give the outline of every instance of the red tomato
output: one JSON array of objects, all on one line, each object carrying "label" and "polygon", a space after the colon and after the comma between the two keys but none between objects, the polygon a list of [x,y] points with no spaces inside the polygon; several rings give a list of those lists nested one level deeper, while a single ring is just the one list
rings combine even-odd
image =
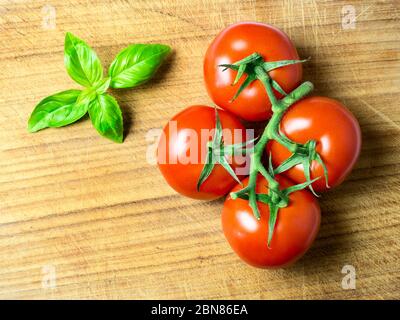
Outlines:
[{"label": "red tomato", "polygon": [[[214,103],[248,121],[259,121],[268,119],[271,114],[271,105],[265,89],[259,80],[255,81],[242,92],[235,101],[230,102],[245,78],[245,74],[236,85],[232,86],[237,73],[230,69],[223,71],[219,64],[232,64],[254,53],[260,53],[266,61],[274,61],[292,59],[299,59],[298,53],[287,35],[275,27],[261,23],[249,22],[242,22],[230,26],[221,32],[210,45],[206,53],[204,63],[204,74],[205,82],[208,92]],[[298,86],[302,77],[302,67],[300,63],[279,68],[268,73],[277,82],[285,92],[290,92]],[[282,96],[275,92],[278,98]]]},{"label": "red tomato", "polygon": [[[216,124],[214,108],[205,106],[191,106],[174,116],[165,127],[157,149],[157,155],[158,165],[162,174],[170,186],[180,193],[191,198],[202,199],[215,199],[227,194],[237,182],[230,175],[220,164],[216,164],[210,175],[201,186],[199,191],[197,191],[197,184],[205,162],[208,141],[212,140]],[[244,127],[236,117],[226,111],[218,110],[218,113],[223,131],[223,141],[227,145],[246,141],[246,132]],[[241,156],[236,156],[229,160],[234,170],[245,166],[245,159]],[[242,174],[235,172],[239,178],[243,178],[247,173]],[[211,135],[202,137],[207,132]],[[175,125],[177,132],[173,133]]]},{"label": "red tomato", "polygon": [[[313,242],[318,232],[320,223],[320,208],[316,199],[309,191],[304,190],[294,192],[289,195],[289,202],[288,206],[279,210],[272,239],[269,249],[267,245],[268,237],[268,229],[269,209],[268,205],[260,202],[258,204],[261,216],[260,220],[256,220],[247,200],[239,199],[233,200],[229,195],[224,204],[222,215],[222,225],[224,234],[230,245],[240,258],[249,264],[257,267],[266,268],[283,267],[292,263],[301,257],[309,248]],[[268,193],[268,183],[260,174],[258,177],[256,191],[258,193]],[[282,176],[276,176],[277,181],[280,183],[281,188],[286,188],[294,183]],[[240,190],[243,186],[237,185],[232,191]],[[246,186],[248,183],[248,179],[244,179],[242,183]]]},{"label": "red tomato", "polygon": [[[361,145],[361,133],[359,125],[354,115],[338,101],[324,97],[312,97],[303,99],[291,106],[282,119],[280,129],[288,138],[295,142],[303,144],[310,140],[315,140],[317,143],[316,150],[321,156],[327,168],[329,186],[334,187],[340,184],[351,171],[359,156]],[[311,179],[322,177],[312,184],[313,187],[316,192],[322,192],[327,190],[323,173],[323,167],[314,160],[311,166]],[[273,163],[276,166],[280,164],[292,154],[287,149],[275,141],[271,141],[268,147],[271,150]],[[297,183],[305,182],[304,171],[302,165],[298,165],[283,173]]]}]

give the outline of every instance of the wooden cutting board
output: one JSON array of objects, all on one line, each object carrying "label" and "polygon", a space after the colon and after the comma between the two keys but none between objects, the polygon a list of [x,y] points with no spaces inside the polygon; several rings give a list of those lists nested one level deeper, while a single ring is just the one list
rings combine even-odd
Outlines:
[{"label": "wooden cutting board", "polygon": [[[0,298],[207,298],[318,299],[329,298],[400,298],[400,217],[400,90],[400,6],[398,1],[191,1],[107,1],[60,1],[0,0]],[[191,104],[211,104],[203,83],[202,60],[208,44],[219,31],[231,23],[246,20],[266,22],[283,29],[295,43],[301,56],[313,58],[305,67],[305,78],[315,83],[315,93],[340,99],[358,117],[363,133],[363,145],[360,159],[353,173],[341,187],[324,195],[320,201],[323,212],[321,231],[313,247],[296,265],[284,270],[259,270],[243,264],[231,250],[221,233],[220,214],[223,201],[203,202],[187,199],[175,193],[164,181],[156,167],[146,161],[147,146],[155,141],[145,139],[150,129],[160,128],[178,111]],[[44,130],[30,135],[26,128],[29,115],[36,103],[54,92],[77,87],[67,74],[63,64],[63,42],[66,31],[71,31],[94,47],[106,67],[119,50],[131,43],[165,43],[173,47],[174,53],[152,82],[133,90],[113,91],[121,106],[125,118],[126,138],[124,144],[117,144],[98,136],[88,119],[64,128]],[[343,286],[344,270],[356,275],[356,289]]]}]

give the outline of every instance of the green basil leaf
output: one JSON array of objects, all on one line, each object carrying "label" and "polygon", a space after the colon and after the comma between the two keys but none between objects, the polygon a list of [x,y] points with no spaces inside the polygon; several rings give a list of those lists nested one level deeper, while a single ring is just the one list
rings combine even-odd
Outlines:
[{"label": "green basil leaf", "polygon": [[121,111],[119,106],[117,102],[111,95],[105,94],[100,94],[102,95],[97,95],[95,99],[90,103],[89,108],[89,114],[92,122],[99,134],[116,142],[122,143],[123,139],[123,120]]},{"label": "green basil leaf", "polygon": [[68,125],[80,119],[86,114],[88,107],[88,103],[83,102],[77,102],[77,100],[82,91],[78,90],[66,90],[68,91],[59,92],[40,101],[33,111],[28,122],[28,130],[31,132],[35,132],[48,127],[59,127]]},{"label": "green basil leaf", "polygon": [[67,71],[71,78],[78,83],[86,87],[90,87],[103,78],[103,71],[101,63],[95,52],[87,43],[68,32],[67,31],[65,38],[64,61]]},{"label": "green basil leaf", "polygon": [[109,75],[111,78],[111,88],[126,88],[138,86],[151,78],[155,73],[163,61],[172,49],[168,45],[154,44],[135,44],[129,46],[121,51],[116,57],[109,68]]}]

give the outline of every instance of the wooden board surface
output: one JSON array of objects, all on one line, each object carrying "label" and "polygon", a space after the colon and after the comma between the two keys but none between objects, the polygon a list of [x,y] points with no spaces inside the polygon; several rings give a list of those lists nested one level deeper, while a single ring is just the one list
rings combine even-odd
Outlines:
[{"label": "wooden board surface", "polygon": [[[314,298],[400,298],[400,218],[400,90],[400,1],[191,1],[122,1],[0,0],[0,298],[197,298],[263,298]],[[156,166],[146,162],[146,134],[150,129],[162,127],[170,117],[189,104],[211,104],[203,84],[202,59],[208,44],[221,29],[232,23],[246,20],[266,22],[282,28],[294,41],[302,57],[312,56],[311,62],[306,64],[304,77],[316,85],[315,93],[339,99],[356,115],[362,128],[363,144],[360,160],[345,184],[320,198],[323,214],[321,230],[315,244],[304,258],[288,269],[271,271],[252,268],[242,263],[230,249],[221,232],[220,217],[222,201],[200,202],[181,197],[166,185]],[[152,82],[137,89],[113,92],[120,103],[126,120],[127,134],[124,144],[116,144],[98,136],[88,119],[65,128],[45,130],[35,134],[27,133],[26,124],[33,107],[40,99],[54,92],[77,87],[65,72],[63,61],[63,43],[65,31],[71,31],[93,46],[106,67],[120,49],[134,42],[158,42],[172,45],[174,53]],[[353,265],[356,272],[356,290],[342,289],[342,267]],[[353,5],[356,18],[354,29],[342,24],[344,5]],[[54,274],[56,282],[48,281]]]}]

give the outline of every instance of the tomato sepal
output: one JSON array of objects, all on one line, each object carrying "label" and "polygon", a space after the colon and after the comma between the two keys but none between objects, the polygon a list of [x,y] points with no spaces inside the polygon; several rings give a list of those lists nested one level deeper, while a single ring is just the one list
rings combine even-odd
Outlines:
[{"label": "tomato sepal", "polygon": [[299,63],[303,63],[309,61],[310,59],[310,57],[306,58],[308,59],[294,60],[287,60],[271,61],[267,61],[263,63],[263,67],[266,72],[269,72],[275,69],[286,66]]},{"label": "tomato sepal", "polygon": [[[323,169],[326,187],[330,188],[328,181],[328,171],[326,166],[320,155],[316,150],[316,144],[315,140],[311,140],[304,144],[295,144],[285,137],[285,138],[281,140],[277,139],[281,144],[293,150],[294,148],[292,155],[278,166],[274,171],[275,174],[279,174],[284,172],[288,170],[297,165],[302,164],[304,171],[304,175],[307,182],[311,182],[311,165],[313,161],[315,161],[320,164]],[[314,190],[311,183],[309,186],[310,191],[317,197],[319,196]],[[295,145],[293,149],[293,144]]]}]

